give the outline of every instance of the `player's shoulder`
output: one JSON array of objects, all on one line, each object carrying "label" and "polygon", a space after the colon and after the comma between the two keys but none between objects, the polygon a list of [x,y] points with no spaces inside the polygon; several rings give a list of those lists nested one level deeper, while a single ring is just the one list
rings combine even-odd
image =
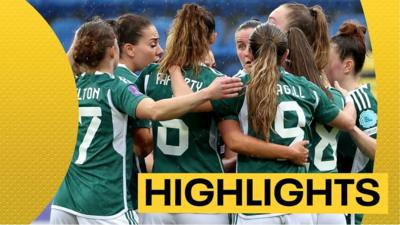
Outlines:
[{"label": "player's shoulder", "polygon": [[200,67],[200,73],[206,75],[217,77],[225,76],[225,74],[224,74],[216,69],[215,69],[204,64],[201,64]]},{"label": "player's shoulder", "polygon": [[332,95],[333,101],[339,108],[343,109],[345,105],[345,99],[343,95],[340,91],[333,87],[330,87],[327,89],[330,94]]},{"label": "player's shoulder", "polygon": [[279,69],[281,77],[280,80],[286,83],[299,86],[303,86],[307,88],[310,88],[315,89],[317,86],[313,83],[307,80],[305,77],[293,74],[287,71],[282,68]]},{"label": "player's shoulder", "polygon": [[137,74],[130,70],[126,65],[122,64],[118,64],[118,65],[114,70],[114,75],[128,75],[137,76]]},{"label": "player's shoulder", "polygon": [[247,84],[249,82],[250,78],[250,77],[249,73],[248,73],[242,69],[243,70],[240,70],[234,75],[231,77],[236,77],[241,79],[244,84]]},{"label": "player's shoulder", "polygon": [[120,80],[125,83],[130,84],[135,83],[138,77],[138,75],[133,72],[128,68],[124,65],[123,64],[119,64],[114,70],[114,75]]},{"label": "player's shoulder", "polygon": [[335,88],[334,87],[330,87],[327,89],[332,95],[333,96],[339,98],[343,98],[343,96],[341,92]]},{"label": "player's shoulder", "polygon": [[157,71],[158,73],[159,66],[160,65],[156,63],[152,63],[150,64],[146,67],[144,68],[140,74],[140,76],[150,75],[151,74]]},{"label": "player's shoulder", "polygon": [[350,96],[351,96],[358,111],[362,111],[376,108],[376,100],[374,96],[373,97],[372,92],[369,85],[367,84],[365,84],[355,89],[350,92]]},{"label": "player's shoulder", "polygon": [[361,91],[364,91],[370,99],[377,101],[376,100],[376,99],[372,91],[372,88],[370,84],[368,83],[366,84],[364,84],[360,86]]},{"label": "player's shoulder", "polygon": [[116,79],[115,75],[111,73],[104,72],[98,71],[94,71],[96,72],[85,72],[81,74],[76,78],[76,82],[83,82],[100,83],[104,84],[105,83],[110,83],[115,81]]},{"label": "player's shoulder", "polygon": [[126,68],[126,66],[122,64],[118,64],[116,68],[115,67],[114,72],[115,76],[118,72],[118,74],[121,73],[126,73],[127,71],[131,71],[130,70]]}]

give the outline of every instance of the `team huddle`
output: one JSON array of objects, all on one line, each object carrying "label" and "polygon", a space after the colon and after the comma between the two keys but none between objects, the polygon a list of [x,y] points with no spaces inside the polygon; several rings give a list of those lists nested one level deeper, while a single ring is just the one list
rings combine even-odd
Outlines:
[{"label": "team huddle", "polygon": [[133,14],[125,14],[113,20],[102,20],[98,18],[84,24],[78,29],[68,54],[75,75],[79,104],[79,125],[76,145],[68,171],[52,203],[50,224],[361,224],[362,214],[294,214],[290,213],[250,214],[211,214],[207,213],[181,214],[158,213],[142,214],[137,213],[137,174],[141,172],[170,173],[347,173],[372,172],[376,147],[377,117],[377,103],[368,84],[359,86],[360,72],[365,61],[366,49],[364,37],[366,28],[352,21],[344,22],[335,36],[329,37],[326,16],[320,6],[308,7],[302,4],[286,3],[271,12],[266,22],[251,19],[238,26],[235,35],[236,49],[242,68],[236,75],[226,76],[215,69],[215,61],[210,48],[217,38],[214,18],[211,12],[196,4],[184,4],[177,13],[168,33],[165,52],[160,46],[157,28],[147,18]]}]

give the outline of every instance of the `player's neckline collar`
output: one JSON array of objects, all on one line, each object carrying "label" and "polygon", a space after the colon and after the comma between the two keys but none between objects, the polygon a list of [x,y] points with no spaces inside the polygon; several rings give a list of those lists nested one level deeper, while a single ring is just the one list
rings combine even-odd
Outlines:
[{"label": "player's neckline collar", "polygon": [[118,67],[121,67],[127,70],[131,73],[135,75],[136,75],[133,71],[128,68],[125,64],[119,63],[118,62]]},{"label": "player's neckline collar", "polygon": [[96,71],[93,73],[88,73],[86,72],[81,75],[82,77],[88,74],[99,75],[106,75],[104,74],[111,76],[109,77],[114,79],[115,78],[113,74],[106,72],[100,71]]}]

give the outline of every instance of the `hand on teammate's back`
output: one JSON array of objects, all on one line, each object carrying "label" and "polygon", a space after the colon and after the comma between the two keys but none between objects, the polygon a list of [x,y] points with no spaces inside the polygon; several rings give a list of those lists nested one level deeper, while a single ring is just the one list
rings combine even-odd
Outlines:
[{"label": "hand on teammate's back", "polygon": [[242,83],[240,78],[222,77],[218,77],[206,88],[209,92],[212,99],[217,99],[232,98],[238,96],[238,92],[243,88],[243,83]]}]

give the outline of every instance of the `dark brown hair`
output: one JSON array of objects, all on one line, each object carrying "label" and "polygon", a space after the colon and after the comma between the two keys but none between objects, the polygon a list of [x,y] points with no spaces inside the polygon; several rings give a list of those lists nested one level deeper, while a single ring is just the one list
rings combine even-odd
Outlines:
[{"label": "dark brown hair", "polygon": [[97,20],[85,23],[80,27],[76,36],[76,41],[74,46],[73,55],[74,62],[80,66],[91,68],[97,67],[103,59],[108,48],[113,46],[116,37],[113,30],[111,26],[102,20],[97,19]]},{"label": "dark brown hair", "polygon": [[288,28],[296,27],[300,29],[305,35],[312,49],[313,49],[314,57],[317,67],[320,72],[320,74],[327,64],[329,59],[329,42],[328,25],[325,14],[322,9],[319,5],[308,7],[302,4],[294,3],[287,3],[283,5],[283,6],[289,9],[287,21],[288,21]]},{"label": "dark brown hair", "polygon": [[143,35],[143,29],[147,28],[148,27],[153,24],[146,18],[135,14],[125,14],[117,18],[116,23],[117,28],[118,44],[120,48],[120,51],[122,54],[123,50],[123,45],[127,43],[129,43],[135,46]]},{"label": "dark brown hair", "polygon": [[360,72],[364,64],[366,52],[365,38],[366,28],[362,26],[351,21],[345,21],[341,26],[338,33],[333,37],[331,41],[336,44],[337,49],[341,60],[343,60],[348,57],[351,57],[354,61],[354,70],[356,74]]},{"label": "dark brown hair", "polygon": [[246,29],[250,28],[254,28],[261,24],[261,23],[259,20],[255,19],[251,19],[249,20],[248,20],[244,22],[240,25],[239,26],[236,30],[235,32],[236,32]]},{"label": "dark brown hair", "polygon": [[118,31],[118,27],[117,22],[115,19],[105,19],[104,21],[112,27],[115,34],[117,35]]},{"label": "dark brown hair", "polygon": [[293,27],[289,29],[287,34],[288,40],[289,54],[285,69],[289,72],[297,76],[303,76],[318,86],[330,97],[332,97],[331,93],[327,89],[322,81],[320,72],[318,69],[313,56],[313,52],[308,42],[306,37],[302,31],[299,28]]},{"label": "dark brown hair", "polygon": [[168,35],[166,46],[166,52],[160,63],[160,68],[159,70],[161,74],[167,74],[170,66],[175,65],[182,67],[191,67],[196,75],[200,72],[200,65],[208,54],[209,48],[209,41],[212,34],[215,30],[215,21],[213,15],[204,8],[196,4],[184,4],[182,8],[178,11]]},{"label": "dark brown hair", "polygon": [[268,140],[269,134],[269,130],[275,118],[277,107],[277,86],[280,76],[278,71],[278,67],[288,47],[286,34],[281,31],[274,25],[268,23],[264,23],[256,27],[250,38],[250,48],[254,57],[253,67],[250,73],[250,79],[247,90],[248,106],[249,119],[253,130]]}]

